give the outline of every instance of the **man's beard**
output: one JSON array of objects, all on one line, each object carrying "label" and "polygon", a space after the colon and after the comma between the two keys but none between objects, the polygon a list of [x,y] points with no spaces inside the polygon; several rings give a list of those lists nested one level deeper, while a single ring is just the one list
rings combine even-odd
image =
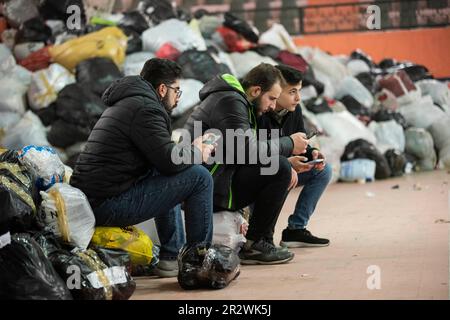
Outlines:
[{"label": "man's beard", "polygon": [[162,103],[164,107],[170,116],[170,113],[171,115],[173,109],[177,107],[177,103],[176,103],[173,105],[170,104],[168,95],[167,95],[162,99]]},{"label": "man's beard", "polygon": [[253,102],[254,107],[256,112],[258,116],[261,116],[263,113],[261,109],[261,103],[262,97],[260,96],[256,98]]}]

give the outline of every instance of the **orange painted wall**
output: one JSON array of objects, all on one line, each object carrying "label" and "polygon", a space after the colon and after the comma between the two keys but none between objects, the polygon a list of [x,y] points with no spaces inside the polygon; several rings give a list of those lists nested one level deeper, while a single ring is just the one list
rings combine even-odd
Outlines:
[{"label": "orange painted wall", "polygon": [[400,60],[408,60],[418,64],[425,65],[435,77],[450,77],[450,27],[444,28],[435,28],[391,31],[377,32],[344,33],[334,34],[316,35],[300,36],[293,38],[297,45],[317,47],[325,51],[329,51],[333,54],[350,54],[355,48],[360,48],[372,57],[375,62],[378,62],[384,58],[388,57]]}]

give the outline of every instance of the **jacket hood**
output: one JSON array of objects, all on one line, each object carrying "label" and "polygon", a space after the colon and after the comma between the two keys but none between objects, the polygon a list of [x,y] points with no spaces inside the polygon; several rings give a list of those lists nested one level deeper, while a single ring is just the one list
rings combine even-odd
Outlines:
[{"label": "jacket hood", "polygon": [[232,91],[237,92],[242,95],[246,100],[247,98],[245,92],[242,86],[236,77],[230,74],[223,74],[223,75],[215,77],[206,83],[199,93],[200,99],[202,101],[207,98],[211,94],[217,92]]},{"label": "jacket hood", "polygon": [[150,83],[140,76],[127,76],[113,82],[103,94],[102,99],[106,106],[111,106],[125,98],[136,96],[145,97],[155,100],[159,101],[160,100],[155,90]]}]

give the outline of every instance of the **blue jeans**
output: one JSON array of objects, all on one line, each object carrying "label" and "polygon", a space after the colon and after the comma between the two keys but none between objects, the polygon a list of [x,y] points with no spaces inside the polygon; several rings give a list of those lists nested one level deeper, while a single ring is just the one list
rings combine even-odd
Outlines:
[{"label": "blue jeans", "polygon": [[301,229],[306,228],[310,218],[313,213],[318,202],[330,181],[332,176],[332,169],[330,164],[326,164],[323,170],[319,171],[314,168],[310,171],[298,174],[298,185],[302,185],[304,186],[299,196],[296,204],[294,213],[288,217],[288,229]]},{"label": "blue jeans", "polygon": [[[176,259],[179,251],[186,241],[190,245],[203,242],[207,244],[211,243],[213,230],[212,217],[213,181],[209,172],[202,165],[195,165],[179,173],[169,176],[165,176],[154,171],[141,178],[127,191],[115,197],[106,200],[94,210],[97,225],[104,226],[124,227],[134,225],[155,217],[156,227],[161,244],[160,259],[167,260]],[[186,234],[185,241],[180,205],[184,201]]]}]

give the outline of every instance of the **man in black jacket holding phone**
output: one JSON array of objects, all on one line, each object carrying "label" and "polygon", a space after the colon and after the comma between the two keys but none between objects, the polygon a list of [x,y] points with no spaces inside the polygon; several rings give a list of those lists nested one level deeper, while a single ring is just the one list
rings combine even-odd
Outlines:
[{"label": "man in black jacket holding phone", "polygon": [[[281,245],[289,248],[298,247],[307,247],[328,246],[330,240],[316,237],[309,232],[306,228],[310,218],[314,211],[317,203],[331,180],[332,172],[331,166],[325,162],[325,157],[316,149],[308,145],[305,153],[298,156],[289,157],[288,159],[292,167],[298,174],[297,180],[294,182],[293,187],[300,185],[304,186],[298,198],[294,212],[289,218],[288,223],[288,227],[283,231],[282,236]],[[282,65],[276,66],[281,72],[285,81],[281,94],[277,102],[275,110],[261,116],[258,120],[258,124],[260,128],[279,130],[279,137],[288,136],[298,132],[306,132],[304,125],[302,111],[300,105],[300,92],[303,78],[301,72],[288,66]],[[324,160],[316,164],[310,162],[318,159]]]}]

